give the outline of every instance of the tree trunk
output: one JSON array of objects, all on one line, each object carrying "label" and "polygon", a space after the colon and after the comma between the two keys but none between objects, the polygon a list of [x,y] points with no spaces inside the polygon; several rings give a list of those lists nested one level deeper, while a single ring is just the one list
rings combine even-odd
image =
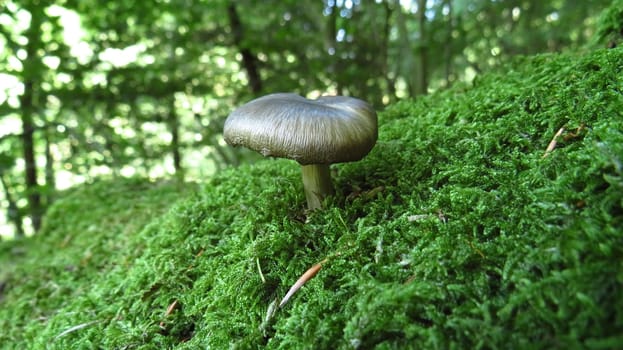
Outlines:
[{"label": "tree trunk", "polygon": [[170,101],[168,119],[169,129],[171,136],[170,150],[173,158],[173,162],[175,173],[178,178],[183,180],[184,176],[184,170],[182,167],[182,158],[180,150],[179,131],[179,121],[178,116],[176,112],[175,105],[175,98],[170,96]]},{"label": "tree trunk", "polygon": [[448,18],[447,27],[447,31],[446,40],[444,48],[444,55],[445,75],[445,79],[446,87],[449,87],[451,85],[452,65],[452,37],[453,25],[452,0],[445,0],[444,4],[448,7],[448,12],[447,16]]},{"label": "tree trunk", "polygon": [[53,203],[54,199],[54,195],[56,190],[56,186],[54,168],[54,159],[51,150],[50,131],[49,126],[44,129],[45,137],[45,158],[46,162],[45,167],[45,183],[46,187],[45,196],[45,204],[47,208]]},{"label": "tree trunk", "polygon": [[26,81],[24,84],[24,93],[21,97],[22,119],[22,137],[23,154],[25,165],[25,180],[30,214],[34,230],[36,231],[40,228],[42,211],[40,191],[37,176],[37,170],[34,147],[34,127],[33,116],[34,112],[33,81]]},{"label": "tree trunk", "polygon": [[262,83],[258,66],[258,59],[244,43],[244,29],[235,5],[233,2],[230,2],[228,9],[228,15],[230,24],[232,31],[234,43],[242,55],[243,66],[247,74],[251,91],[255,95],[259,95],[262,90]]},{"label": "tree trunk", "polygon": [[409,33],[406,22],[406,16],[402,7],[399,1],[395,0],[394,5],[397,11],[397,15],[396,17],[398,30],[400,41],[400,57],[398,58],[400,70],[399,70],[404,79],[407,86],[408,95],[412,97],[416,95],[417,77],[415,57],[410,39]]},{"label": "tree trunk", "polygon": [[383,73],[387,86],[387,92],[389,99],[390,103],[394,101],[396,97],[395,80],[390,76],[389,57],[389,48],[391,27],[391,23],[392,9],[388,1],[383,1],[385,11],[385,15],[383,35],[382,51],[383,61]]},{"label": "tree trunk", "polygon": [[341,68],[341,61],[337,46],[336,38],[337,34],[338,16],[339,9],[335,1],[331,6],[331,12],[329,16],[327,16],[326,23],[327,29],[325,50],[326,48],[327,53],[333,57],[329,60],[328,71],[329,76],[333,77],[332,80],[334,81],[337,95],[343,95],[344,87],[339,74],[338,73]]},{"label": "tree trunk", "polygon": [[23,68],[22,76],[24,88],[24,92],[20,99],[21,118],[23,131],[21,139],[22,143],[25,166],[25,181],[30,213],[33,229],[36,231],[40,228],[42,212],[41,198],[39,186],[37,178],[37,170],[35,150],[34,131],[35,127],[34,118],[37,108],[37,87],[40,85],[34,80],[42,74],[43,67],[37,55],[37,51],[41,45],[41,25],[44,14],[42,10],[39,6],[35,5],[28,9],[31,14],[31,19],[30,26],[26,33],[28,41],[26,48],[27,58],[22,62]]},{"label": "tree trunk", "polygon": [[16,229],[16,237],[24,237],[23,219],[16,202],[11,193],[7,182],[4,177],[4,173],[0,172],[0,183],[3,187],[5,193],[5,197],[8,201],[7,216],[8,220],[14,224]]},{"label": "tree trunk", "polygon": [[415,95],[423,95],[427,93],[428,84],[427,73],[427,51],[428,41],[426,27],[426,0],[418,0],[418,21],[420,33],[420,41],[418,45],[416,62],[417,66],[417,74],[415,90]]}]

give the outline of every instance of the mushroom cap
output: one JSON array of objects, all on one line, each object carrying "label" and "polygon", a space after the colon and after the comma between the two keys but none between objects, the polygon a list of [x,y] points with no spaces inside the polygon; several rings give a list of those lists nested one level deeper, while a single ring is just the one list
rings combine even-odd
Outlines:
[{"label": "mushroom cap", "polygon": [[275,93],[253,100],[235,110],[228,116],[224,126],[224,138],[227,143],[234,146],[244,146],[259,152],[265,156],[294,159],[303,165],[312,164],[327,164],[360,160],[372,149],[377,139],[377,116],[375,110],[367,103],[359,99],[342,96],[324,96],[314,100],[308,99],[292,93]]}]

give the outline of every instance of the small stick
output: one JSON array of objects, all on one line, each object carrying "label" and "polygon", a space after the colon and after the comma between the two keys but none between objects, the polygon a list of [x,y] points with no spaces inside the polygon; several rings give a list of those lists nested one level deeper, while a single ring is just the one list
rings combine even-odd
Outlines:
[{"label": "small stick", "polygon": [[566,141],[580,136],[581,133],[585,127],[584,124],[580,124],[580,126],[578,126],[574,132],[569,133],[562,138]]},{"label": "small stick", "polygon": [[80,324],[69,328],[54,337],[55,341],[60,338],[68,334],[82,329],[95,324],[102,322],[102,320],[96,320],[92,321]]},{"label": "small stick", "polygon": [[565,129],[564,127],[561,127],[558,131],[554,136],[548,145],[548,146],[545,151],[545,152],[542,157],[543,158],[545,158],[547,156],[553,151],[557,144],[557,138],[561,136]]},{"label": "small stick", "polygon": [[176,299],[168,306],[166,311],[164,315],[164,317],[166,317],[170,315],[176,308],[178,304],[178,300]]},{"label": "small stick", "polygon": [[164,319],[165,318],[172,314],[175,309],[177,308],[178,304],[178,300],[176,299],[168,306],[163,316],[163,320],[159,323],[160,328],[164,329],[165,328],[165,324]]},{"label": "small stick", "polygon": [[259,261],[259,258],[256,257],[256,265],[261,279],[264,284],[266,283],[266,280],[262,272]]},{"label": "small stick", "polygon": [[283,307],[288,301],[294,293],[296,293],[305,283],[316,275],[321,268],[323,263],[325,263],[327,259],[324,260],[308,269],[292,286],[284,297],[279,304],[279,308]]}]

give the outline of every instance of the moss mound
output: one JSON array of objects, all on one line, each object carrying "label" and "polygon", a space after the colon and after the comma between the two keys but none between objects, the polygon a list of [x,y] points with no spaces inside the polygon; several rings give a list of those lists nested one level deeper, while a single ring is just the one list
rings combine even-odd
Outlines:
[{"label": "moss mound", "polygon": [[[51,211],[42,243],[34,242],[31,256],[10,273],[0,310],[0,344],[34,348],[137,349],[256,348],[311,349],[356,348],[613,348],[623,341],[623,132],[623,48],[581,54],[549,55],[520,59],[503,70],[482,76],[471,87],[459,87],[412,102],[401,102],[382,112],[379,144],[362,162],[335,166],[337,194],[324,210],[306,215],[298,165],[291,161],[269,160],[223,172],[193,195],[178,194],[180,200],[163,216],[150,205],[128,199],[127,206],[139,205],[120,222],[134,223],[133,216],[143,212],[131,229],[123,230],[114,221],[124,210],[97,220],[97,209],[74,211],[84,207],[68,198]],[[272,308],[306,269],[326,259],[321,270],[281,309]],[[79,198],[80,204],[92,196],[107,198],[112,186],[102,186]],[[165,188],[159,204],[170,203],[175,192]],[[99,259],[83,259],[88,250],[97,251]],[[99,234],[90,236],[88,221]]]},{"label": "moss mound", "polygon": [[623,0],[613,0],[611,5],[602,12],[597,23],[597,31],[595,37],[595,43],[603,45],[607,47],[612,48],[619,46],[623,43]]},{"label": "moss mound", "polygon": [[179,185],[173,182],[151,183],[144,179],[123,179],[115,181],[102,181],[86,186],[70,190],[63,195],[48,212],[41,234],[29,239],[2,243],[0,249],[0,326],[3,330],[0,334],[0,348],[15,349],[29,349],[54,347],[50,338],[33,341],[41,336],[40,332],[65,314],[74,314],[78,317],[87,317],[92,310],[87,307],[68,309],[68,305],[74,298],[91,296],[96,299],[98,281],[105,279],[112,270],[131,264],[134,257],[129,240],[139,238],[136,234],[147,224],[161,216],[180,195],[187,195],[195,186],[191,184]]}]

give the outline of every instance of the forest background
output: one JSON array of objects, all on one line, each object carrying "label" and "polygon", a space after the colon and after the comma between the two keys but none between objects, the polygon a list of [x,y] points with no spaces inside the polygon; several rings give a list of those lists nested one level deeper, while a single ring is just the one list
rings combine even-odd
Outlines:
[{"label": "forest background", "polygon": [[597,16],[612,2],[604,0],[324,0],[269,0],[265,1],[201,0],[115,1],[75,0],[16,0],[0,2],[0,225],[0,237],[6,239],[33,234],[40,228],[42,216],[61,190],[100,178],[141,176],[148,179],[171,178],[194,181],[204,179],[224,168],[259,157],[252,153],[230,148],[223,142],[221,133],[224,120],[232,108],[257,96],[275,92],[295,92],[311,98],[326,94],[351,95],[371,102],[378,111],[398,100],[412,98],[456,84],[477,82],[477,75],[517,56],[579,49],[595,39]]}]

